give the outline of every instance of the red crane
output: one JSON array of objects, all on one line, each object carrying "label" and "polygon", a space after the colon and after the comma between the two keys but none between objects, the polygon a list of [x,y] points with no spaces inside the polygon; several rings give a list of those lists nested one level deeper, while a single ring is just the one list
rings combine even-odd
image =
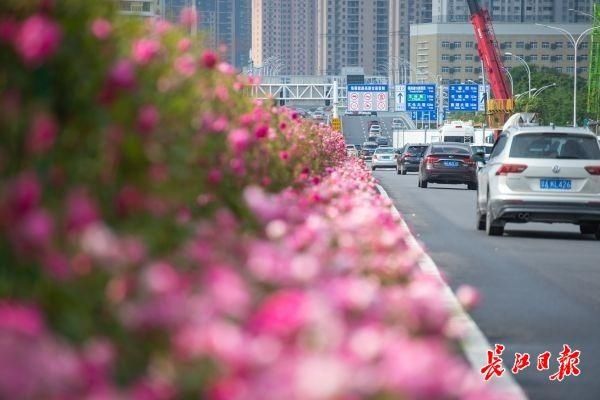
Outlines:
[{"label": "red crane", "polygon": [[491,128],[500,129],[514,109],[514,103],[510,86],[508,83],[501,56],[498,49],[498,45],[491,21],[491,18],[488,11],[480,6],[477,0],[467,0],[470,11],[471,22],[474,28],[477,42],[479,55],[483,63],[484,69],[489,82],[494,100],[488,100],[488,123]]}]

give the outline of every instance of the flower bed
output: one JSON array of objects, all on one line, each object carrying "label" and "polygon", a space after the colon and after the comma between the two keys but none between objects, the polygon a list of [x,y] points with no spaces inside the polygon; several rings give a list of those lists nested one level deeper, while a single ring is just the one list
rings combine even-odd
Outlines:
[{"label": "flower bed", "polygon": [[[486,398],[491,396],[453,352],[451,315],[439,299],[439,284],[419,274],[416,264],[420,251],[407,244],[407,235],[389,209],[389,203],[376,193],[373,178],[360,162],[346,157],[342,135],[298,119],[297,115],[245,97],[246,79],[169,23],[115,20],[108,2],[84,2],[77,0],[6,0],[0,6],[0,300],[0,398],[21,399],[51,398],[154,399],[195,398],[227,399]],[[181,18],[184,26],[196,18],[188,9]]]}]

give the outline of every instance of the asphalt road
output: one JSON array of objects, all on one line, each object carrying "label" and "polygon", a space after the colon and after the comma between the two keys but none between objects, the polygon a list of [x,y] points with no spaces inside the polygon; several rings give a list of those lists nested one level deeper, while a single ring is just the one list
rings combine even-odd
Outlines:
[{"label": "asphalt road", "polygon": [[342,116],[342,126],[344,135],[348,144],[361,144],[366,141],[368,134],[368,123],[372,120],[378,120],[382,129],[382,135],[392,138],[392,117],[362,116]]},{"label": "asphalt road", "polygon": [[[532,366],[514,376],[532,400],[548,400],[557,399],[600,400],[600,243],[591,236],[580,236],[578,226],[557,224],[507,224],[504,237],[487,237],[484,232],[476,231],[474,209],[476,192],[466,190],[466,185],[443,185],[431,184],[428,189],[418,189],[416,174],[400,176],[391,169],[376,171],[375,175],[391,197],[418,239],[422,241],[435,262],[449,279],[450,286],[454,289],[461,284],[469,284],[479,288],[484,301],[471,315],[492,345],[498,343],[506,346],[503,356],[505,373],[510,373],[516,352],[530,354]],[[558,371],[558,358],[564,344],[581,351],[579,367],[582,373],[578,376],[568,376],[562,382],[550,381],[548,377]],[[546,351],[551,352],[550,369],[542,372],[536,369],[537,355]]]}]

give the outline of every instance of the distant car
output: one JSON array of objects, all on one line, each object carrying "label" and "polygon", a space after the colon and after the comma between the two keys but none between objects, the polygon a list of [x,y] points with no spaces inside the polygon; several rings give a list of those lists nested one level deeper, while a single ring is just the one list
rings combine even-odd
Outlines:
[{"label": "distant car", "polygon": [[359,153],[359,155],[362,148],[362,145],[360,144],[356,144],[354,145],[357,150]]},{"label": "distant car", "polygon": [[377,143],[377,140],[379,136],[377,135],[370,135],[367,137],[367,141],[370,142],[372,142]]},{"label": "distant car", "polygon": [[382,130],[380,125],[372,125],[369,129],[369,135],[377,135],[377,136],[381,134]]},{"label": "distant car", "polygon": [[409,172],[418,172],[420,163],[424,153],[428,146],[427,144],[406,144],[401,155],[397,158],[396,169],[398,174],[406,175],[408,171]]},{"label": "distant car", "polygon": [[[520,223],[533,222],[556,223],[569,223],[579,225],[581,234],[593,234],[600,241],[600,146],[594,134],[582,128],[543,126],[541,127],[516,127],[503,132],[499,137],[485,166],[478,173],[479,188],[476,207],[477,228],[492,236],[501,236],[504,232],[504,227],[507,222]],[[482,153],[474,155],[476,159],[482,159]]]},{"label": "distant car", "polygon": [[[471,144],[471,148],[472,154],[483,153],[484,155],[484,161],[488,160],[492,150],[493,146],[492,144],[477,145]],[[484,166],[484,162],[479,161],[478,163],[477,161],[477,166],[478,170],[480,169]]]},{"label": "distant car", "polygon": [[361,154],[361,158],[365,160],[371,160],[373,154],[378,147],[377,143],[373,142],[366,142],[362,144]]},{"label": "distant car", "polygon": [[347,154],[350,156],[354,156],[354,157],[358,156],[358,150],[357,150],[355,145],[353,144],[347,144],[346,146]]},{"label": "distant car", "polygon": [[402,119],[400,118],[393,118],[392,121],[392,125],[393,129],[398,129],[402,128],[403,125],[404,127],[404,123]]},{"label": "distant car", "polygon": [[368,126],[369,130],[372,126],[376,125],[379,125],[379,121],[375,120],[371,120],[372,121],[369,121]]},{"label": "distant car", "polygon": [[395,153],[393,147],[387,147],[381,146],[376,149],[372,157],[371,168],[373,171],[380,167],[395,167]]},{"label": "distant car", "polygon": [[380,136],[376,138],[376,143],[380,146],[389,146],[390,144],[389,138],[388,138],[384,136]]},{"label": "distant car", "polygon": [[472,157],[471,149],[468,144],[455,143],[451,142],[440,142],[431,144],[426,149],[420,162],[419,173],[418,186],[422,188],[427,188],[429,183],[456,184],[466,184],[469,190],[477,190],[476,162]]},{"label": "distant car", "polygon": [[320,120],[324,120],[325,118],[325,113],[322,111],[316,110],[318,111],[314,111],[312,115],[313,119]]}]

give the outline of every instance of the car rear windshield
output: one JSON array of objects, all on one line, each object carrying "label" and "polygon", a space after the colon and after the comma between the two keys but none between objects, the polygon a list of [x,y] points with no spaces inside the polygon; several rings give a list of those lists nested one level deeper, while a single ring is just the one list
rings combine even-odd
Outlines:
[{"label": "car rear windshield", "polygon": [[483,152],[483,153],[488,155],[491,154],[492,146],[472,146],[471,148],[473,153]]},{"label": "car rear windshield", "polygon": [[377,148],[379,146],[376,144],[365,144],[364,146],[363,144],[363,149],[365,149],[372,150]]},{"label": "car rear windshield", "polygon": [[347,145],[347,147],[346,145],[347,149],[353,149],[356,147],[353,145]]},{"label": "car rear windshield", "polygon": [[409,146],[406,151],[408,153],[418,156],[422,156],[425,151],[427,148],[427,146]]},{"label": "car rear windshield", "polygon": [[433,146],[431,153],[434,154],[451,154],[470,155],[470,149],[465,146],[459,146],[445,145],[441,146],[439,145],[435,145],[437,146]]},{"label": "car rear windshield", "polygon": [[378,148],[375,152],[379,154],[392,154],[394,151],[394,149],[392,148]]},{"label": "car rear windshield", "polygon": [[538,158],[561,159],[575,159],[600,160],[600,148],[597,140],[594,136],[554,133],[533,133],[531,134],[523,134],[515,136],[512,142],[510,153],[510,157],[521,158]]}]

